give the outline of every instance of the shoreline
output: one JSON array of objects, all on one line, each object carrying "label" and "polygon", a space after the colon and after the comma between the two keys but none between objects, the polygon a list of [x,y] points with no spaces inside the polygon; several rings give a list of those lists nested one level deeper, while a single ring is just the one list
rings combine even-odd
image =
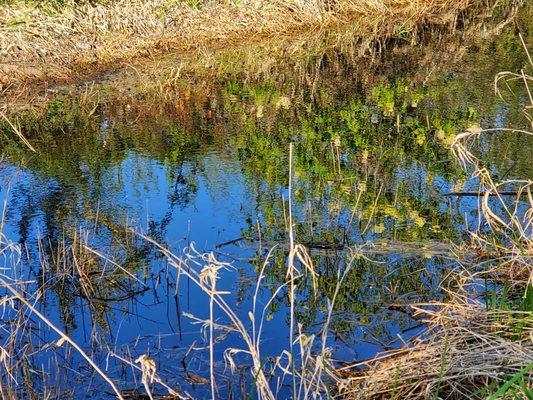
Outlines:
[{"label": "shoreline", "polygon": [[[353,26],[361,39],[384,38],[399,36],[415,41],[418,32],[433,27],[453,30],[469,14],[492,13],[491,7],[497,5],[476,0],[420,0],[405,2],[398,0],[370,1],[354,4],[346,0],[339,0],[334,3],[322,1],[318,3],[282,2],[273,1],[266,3],[247,1],[236,3],[206,3],[197,7],[160,0],[153,2],[137,1],[90,5],[86,4],[58,6],[30,4],[18,1],[0,6],[0,97],[7,98],[22,92],[38,92],[57,85],[87,81],[145,60],[159,60],[171,54],[177,57],[189,57],[209,51],[227,49],[274,39],[281,39],[322,30]],[[521,1],[510,1],[505,4],[520,5]]]}]

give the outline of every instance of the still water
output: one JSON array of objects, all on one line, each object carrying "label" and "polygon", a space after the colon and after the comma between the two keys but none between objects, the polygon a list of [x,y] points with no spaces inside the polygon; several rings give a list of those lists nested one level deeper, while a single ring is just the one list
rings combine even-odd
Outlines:
[{"label": "still water", "polygon": [[[197,320],[209,318],[209,301],[204,293],[167,263],[158,250],[139,235],[149,236],[175,253],[208,252],[230,265],[222,272],[217,285],[242,320],[248,322],[258,273],[273,246],[257,301],[261,310],[286,278],[288,209],[292,208],[296,241],[307,246],[318,275],[318,291],[313,291],[310,279],[297,287],[296,319],[306,334],[321,332],[339,271],[351,268],[338,293],[327,338],[336,366],[370,357],[382,350],[396,347],[423,328],[397,304],[445,298],[438,285],[443,275],[458,264],[451,246],[468,238],[467,231],[478,227],[477,197],[446,196],[453,191],[475,190],[478,183],[457,165],[448,149],[455,134],[473,126],[523,126],[518,100],[503,101],[492,94],[492,78],[498,70],[519,70],[525,62],[513,33],[507,31],[465,48],[463,59],[430,65],[432,72],[425,80],[416,54],[384,54],[383,72],[375,66],[370,80],[361,69],[365,59],[350,60],[344,47],[328,47],[298,69],[282,59],[268,74],[223,73],[207,85],[182,84],[170,98],[136,94],[99,102],[61,97],[52,100],[41,117],[21,113],[19,122],[38,153],[28,152],[4,126],[0,199],[5,206],[2,232],[20,250],[4,251],[5,275],[23,280],[23,288],[37,308],[77,341],[124,390],[143,392],[140,374],[117,356],[131,361],[146,353],[154,359],[160,377],[169,385],[200,399],[209,395],[207,338]],[[21,333],[20,342],[35,350],[19,366],[32,372],[20,385],[21,396],[46,393],[52,397],[111,398],[112,393],[72,349],[50,345],[59,338],[34,319],[32,330]],[[507,178],[532,176],[532,140],[512,135],[483,139],[478,149],[495,175]],[[232,375],[224,362],[225,349],[244,346],[238,335],[222,331],[215,346],[216,374],[221,399],[254,393],[253,383],[245,373],[251,361],[240,356],[238,373]],[[289,346],[288,293],[280,291],[266,307],[261,349],[266,365]],[[289,162],[293,161],[292,204],[288,203]],[[223,314],[215,312],[217,323],[228,323]],[[289,143],[294,143],[294,158],[289,160]],[[166,393],[157,385],[154,393]]]}]

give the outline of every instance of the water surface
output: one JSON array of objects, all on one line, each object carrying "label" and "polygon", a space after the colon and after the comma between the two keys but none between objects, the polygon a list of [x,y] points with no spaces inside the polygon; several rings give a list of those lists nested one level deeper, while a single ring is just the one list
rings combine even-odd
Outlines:
[{"label": "water surface", "polygon": [[[454,162],[448,147],[456,134],[474,125],[522,127],[525,121],[513,102],[500,101],[490,92],[494,70],[520,70],[524,57],[507,57],[518,45],[511,32],[506,32],[468,48],[462,62],[438,65],[428,80],[418,80],[416,66],[406,66],[402,57],[389,54],[387,72],[368,81],[345,56],[344,49],[333,47],[322,53],[319,66],[311,69],[316,80],[302,78],[302,70],[274,70],[271,79],[230,73],[217,77],[209,88],[179,88],[177,97],[156,101],[151,97],[127,97],[101,103],[95,108],[80,99],[58,98],[50,103],[43,117],[21,115],[20,123],[38,153],[33,155],[4,128],[0,199],[6,204],[2,234],[20,246],[20,261],[15,268],[6,257],[8,272],[30,282],[24,289],[39,296],[35,305],[88,351],[124,389],[142,391],[140,375],[110,353],[134,361],[140,354],[151,354],[164,381],[201,399],[210,391],[194,377],[208,378],[208,354],[201,324],[183,314],[208,319],[209,305],[205,294],[168,264],[160,252],[137,233],[149,236],[177,254],[208,251],[232,266],[221,272],[218,285],[243,321],[248,321],[258,271],[273,247],[258,300],[262,308],[286,279],[288,208],[293,208],[295,240],[306,245],[318,274],[318,292],[313,291],[309,276],[297,287],[296,316],[303,332],[320,334],[326,316],[328,300],[335,291],[338,273],[351,266],[337,298],[327,340],[336,364],[364,359],[399,345],[422,328],[397,304],[445,298],[438,285],[443,275],[457,264],[449,248],[467,238],[467,231],[478,226],[478,199],[445,195],[451,192],[476,188],[477,183]],[[34,385],[20,384],[21,395],[47,390],[54,396],[108,398],[102,382],[67,345],[57,349],[44,345],[58,339],[36,320],[33,334],[22,334],[21,341],[45,348],[28,359]],[[532,177],[531,139],[509,136],[484,139],[478,146],[489,168],[499,177]],[[288,296],[282,290],[267,308],[261,349],[267,363],[288,347]],[[244,374],[231,377],[223,357],[225,349],[244,346],[237,334],[223,334],[215,348],[217,378],[221,398],[253,392],[253,384]],[[294,143],[292,204],[288,204],[289,144]],[[240,357],[243,372],[251,361]],[[228,321],[218,312],[219,323]]]}]

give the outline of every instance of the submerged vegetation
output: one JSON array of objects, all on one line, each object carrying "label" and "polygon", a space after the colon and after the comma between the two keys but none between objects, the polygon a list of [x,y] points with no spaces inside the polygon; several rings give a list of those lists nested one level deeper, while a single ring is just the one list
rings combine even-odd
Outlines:
[{"label": "submerged vegetation", "polygon": [[[0,11],[7,47],[0,68],[11,67],[15,61],[35,63],[31,79],[25,69],[5,77],[7,99],[0,113],[0,200],[5,202],[0,225],[0,305],[0,395],[5,399],[76,398],[163,399],[209,398],[312,399],[529,399],[533,394],[533,135],[529,7],[518,9],[519,2],[382,1],[340,2],[123,2],[59,3],[3,2]],[[19,83],[84,75],[151,51],[187,49],[217,39],[204,54],[140,62],[91,84],[16,97]],[[292,36],[295,31],[355,22],[363,26]],[[251,41],[292,33],[267,44],[222,48],[241,37]],[[66,31],[70,45],[83,51],[63,52]]]}]

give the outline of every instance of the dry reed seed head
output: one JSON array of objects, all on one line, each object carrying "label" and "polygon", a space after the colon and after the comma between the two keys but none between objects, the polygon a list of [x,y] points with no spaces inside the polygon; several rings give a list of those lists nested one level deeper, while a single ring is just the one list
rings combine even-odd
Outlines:
[{"label": "dry reed seed head", "polygon": [[200,276],[200,282],[205,286],[214,292],[216,286],[216,282],[218,277],[218,271],[219,267],[214,264],[208,264],[201,269]]},{"label": "dry reed seed head", "polygon": [[12,357],[11,356],[1,345],[0,348],[0,363],[7,365],[8,360]]},{"label": "dry reed seed head", "polygon": [[303,333],[300,333],[295,340],[299,343],[301,349],[311,348],[313,344],[315,339],[315,335],[307,335]]},{"label": "dry reed seed head", "polygon": [[135,361],[135,363],[140,364],[143,377],[143,381],[145,379],[152,384],[156,375],[157,369],[155,361],[149,356],[145,354],[140,355]]},{"label": "dry reed seed head", "polygon": [[[286,277],[288,278],[292,277],[294,279],[302,277],[304,271],[308,273],[311,276],[314,294],[318,293],[318,274],[316,270],[312,259],[306,247],[300,244],[296,244],[291,250],[287,259],[287,268]],[[303,271],[297,267],[295,263],[295,259],[298,260],[303,268]]]},{"label": "dry reed seed head", "polygon": [[224,294],[228,294],[231,292],[223,291],[215,291],[218,278],[219,278],[219,271],[223,269],[227,269],[232,267],[231,263],[224,262],[218,261],[212,252],[200,255],[202,261],[207,262],[202,268],[199,275],[200,281],[201,284],[208,288],[212,295],[217,294],[219,295]]}]

